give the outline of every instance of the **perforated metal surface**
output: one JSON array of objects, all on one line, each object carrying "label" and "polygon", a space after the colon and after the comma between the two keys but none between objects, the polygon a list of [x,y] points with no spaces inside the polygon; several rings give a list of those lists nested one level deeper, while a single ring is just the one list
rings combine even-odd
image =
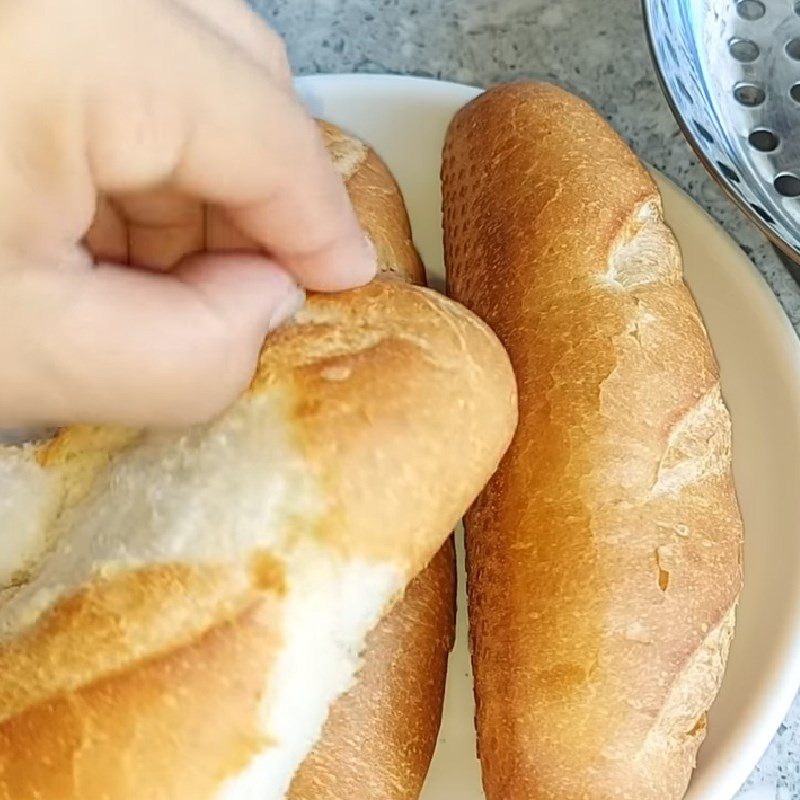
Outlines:
[{"label": "perforated metal surface", "polygon": [[687,137],[710,171],[762,230],[795,261],[800,263],[800,0],[643,0],[647,29],[655,61],[668,99]]}]

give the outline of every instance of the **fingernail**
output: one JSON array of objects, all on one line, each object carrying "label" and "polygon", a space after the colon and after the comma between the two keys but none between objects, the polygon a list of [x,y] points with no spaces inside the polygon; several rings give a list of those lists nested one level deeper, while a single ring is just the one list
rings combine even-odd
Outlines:
[{"label": "fingernail", "polygon": [[369,277],[369,281],[376,276],[378,269],[377,249],[374,243],[366,233],[363,240],[366,253],[366,257],[370,265],[371,271]]},{"label": "fingernail", "polygon": [[268,327],[270,331],[275,329],[295,315],[304,305],[306,297],[305,292],[301,287],[295,286],[275,309],[269,318]]},{"label": "fingernail", "polygon": [[365,248],[369,256],[372,260],[377,261],[377,251],[376,247],[374,243],[371,239],[368,234],[364,234],[364,240]]}]

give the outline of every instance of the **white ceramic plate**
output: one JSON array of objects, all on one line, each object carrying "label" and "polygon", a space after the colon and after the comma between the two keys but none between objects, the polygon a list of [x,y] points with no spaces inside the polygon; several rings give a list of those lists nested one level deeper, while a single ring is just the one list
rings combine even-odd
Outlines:
[{"label": "white ceramic plate", "polygon": [[[730,800],[756,764],[788,709],[800,681],[800,345],[781,308],[759,274],[720,227],[669,181],[660,177],[667,218],[676,233],[684,255],[686,275],[707,324],[721,367],[723,390],[733,416],[735,474],[746,527],[745,582],[736,637],[722,691],[710,715],[709,730],[687,798],[691,800]],[[434,285],[441,288],[443,276],[439,180],[440,154],[446,126],[456,110],[477,93],[474,88],[420,79],[382,76],[321,76],[299,79],[298,86],[315,114],[352,131],[372,144],[394,172],[404,192],[416,240]],[[448,689],[439,743],[423,800],[478,800],[483,797],[475,754],[471,674],[466,647],[466,625],[462,570],[457,645],[450,662]]]}]

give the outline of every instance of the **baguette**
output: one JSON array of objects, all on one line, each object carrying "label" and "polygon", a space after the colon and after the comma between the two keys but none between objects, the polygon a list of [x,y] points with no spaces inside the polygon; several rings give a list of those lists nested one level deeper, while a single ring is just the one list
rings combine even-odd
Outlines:
[{"label": "baguette", "polygon": [[69,427],[44,444],[0,448],[0,526],[5,546],[0,577],[0,800],[267,800],[284,797],[292,775],[318,739],[331,703],[352,684],[366,635],[407,584],[432,558],[498,462],[515,425],[515,384],[505,352],[488,329],[461,307],[425,289],[381,281],[345,294],[312,296],[293,322],[268,336],[250,389],[216,421],[189,429],[158,431],[83,426]]},{"label": "baguette", "polygon": [[419,797],[434,751],[441,721],[448,656],[454,642],[456,574],[452,536],[426,569],[411,582],[403,598],[387,613],[368,637],[363,664],[354,687],[333,705],[320,741],[295,775],[288,796],[290,800],[413,800]]},{"label": "baguette", "polygon": [[[455,558],[452,537],[422,572],[410,584],[402,599],[385,615],[368,637],[363,664],[353,687],[333,705],[320,740],[295,775],[288,794],[289,800],[415,800],[419,795],[431,761],[441,720],[448,656],[455,637]],[[412,241],[408,217],[400,190],[387,167],[372,149],[329,124],[321,123],[323,136],[366,233],[375,244],[380,278],[389,275],[410,283],[425,284],[425,272]]]},{"label": "baguette", "polygon": [[741,585],[741,522],[731,474],[730,421],[721,397],[717,367],[701,318],[683,279],[678,245],[664,222],[656,184],[624,143],[587,104],[551,85],[520,84],[494,88],[459,111],[448,131],[443,164],[445,245],[450,293],[490,324],[508,350],[520,389],[520,424],[500,468],[466,516],[469,609],[479,752],[488,800],[669,800],[684,795],[705,730],[706,713],[718,691],[734,626],[734,612]]}]

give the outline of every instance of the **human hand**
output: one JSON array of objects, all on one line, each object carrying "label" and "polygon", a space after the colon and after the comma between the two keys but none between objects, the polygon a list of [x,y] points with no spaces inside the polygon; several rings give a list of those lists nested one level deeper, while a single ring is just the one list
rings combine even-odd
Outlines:
[{"label": "human hand", "polygon": [[302,288],[339,291],[368,281],[374,273],[374,259],[313,124],[294,95],[282,41],[240,0],[0,0],[0,367],[0,424],[10,426],[74,421],[175,424],[204,420],[221,410],[248,384],[265,334],[302,302]]}]

